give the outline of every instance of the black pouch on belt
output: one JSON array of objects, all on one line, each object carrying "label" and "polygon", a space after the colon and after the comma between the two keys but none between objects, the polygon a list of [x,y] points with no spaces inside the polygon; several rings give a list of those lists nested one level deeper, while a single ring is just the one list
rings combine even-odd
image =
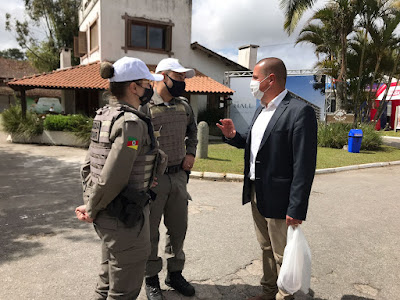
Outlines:
[{"label": "black pouch on belt", "polygon": [[107,207],[107,210],[110,215],[117,218],[124,223],[126,227],[135,227],[140,221],[142,230],[144,223],[144,219],[143,210],[145,206],[149,203],[150,197],[145,191],[139,192],[126,187],[118,195]]}]

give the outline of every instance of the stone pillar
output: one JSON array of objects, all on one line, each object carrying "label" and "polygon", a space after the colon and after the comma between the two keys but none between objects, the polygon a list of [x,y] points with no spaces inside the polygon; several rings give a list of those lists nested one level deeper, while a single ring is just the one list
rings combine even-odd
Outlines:
[{"label": "stone pillar", "polygon": [[197,134],[198,142],[196,154],[196,158],[207,158],[208,156],[208,147],[209,131],[209,127],[207,123],[203,121],[202,121],[197,125],[198,132]]}]

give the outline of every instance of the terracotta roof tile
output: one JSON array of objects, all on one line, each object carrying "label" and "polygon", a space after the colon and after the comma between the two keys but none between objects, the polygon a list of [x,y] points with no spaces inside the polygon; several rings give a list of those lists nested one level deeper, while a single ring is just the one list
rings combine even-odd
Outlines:
[{"label": "terracotta roof tile", "polygon": [[[56,97],[61,98],[61,90],[57,89],[31,89],[26,91],[26,96],[29,97]],[[5,86],[0,86],[0,95],[4,95],[9,96],[14,95],[15,91],[9,87]]]},{"label": "terracotta roof tile", "polygon": [[[8,85],[14,89],[18,89],[18,87],[52,88],[63,89],[107,89],[109,85],[108,80],[101,78],[99,71],[99,62],[95,62],[87,65],[83,65],[72,67],[67,69],[54,71],[50,73],[45,73],[14,80],[8,82]],[[233,94],[233,90],[207,76],[196,70],[196,76],[186,80],[186,91],[190,93],[210,93]],[[155,65],[148,65],[149,69],[154,72],[155,68]]]},{"label": "terracotta roof tile", "polygon": [[53,71],[49,73],[44,73],[18,79],[8,82],[8,85],[13,88],[21,86],[44,88],[73,89],[108,89],[108,80],[101,78],[99,71],[99,63],[95,62],[87,65],[82,65],[60,70]]},{"label": "terracotta roof tile", "polygon": [[12,78],[19,78],[23,76],[30,75],[35,73],[38,71],[27,61],[22,61],[0,57],[0,78],[5,78],[9,79]]}]

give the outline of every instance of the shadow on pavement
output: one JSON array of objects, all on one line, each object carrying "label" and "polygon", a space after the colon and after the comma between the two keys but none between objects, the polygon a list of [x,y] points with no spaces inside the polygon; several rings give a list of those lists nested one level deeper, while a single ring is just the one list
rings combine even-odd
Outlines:
[{"label": "shadow on pavement", "polygon": [[185,297],[172,290],[163,291],[163,295],[166,300],[183,300],[196,299],[231,300],[242,300],[254,296],[261,294],[262,291],[260,286],[254,286],[246,284],[219,285],[203,283],[192,283],[196,290],[196,296],[192,297]]},{"label": "shadow on pavement", "polygon": [[[44,239],[51,237],[70,229],[78,229],[87,230],[87,224],[79,222],[75,217],[74,208],[82,204],[81,187],[79,175],[79,164],[66,162],[39,156],[28,156],[22,153],[13,153],[1,152],[0,169],[0,233],[0,264],[21,258],[38,255],[43,249],[43,243]],[[71,241],[80,241],[83,237],[76,233],[76,237],[68,236]]]},{"label": "shadow on pavement", "polygon": [[[192,283],[196,290],[196,296],[192,297],[185,297],[179,294],[173,290],[169,290],[163,291],[163,295],[165,298],[165,300],[187,300],[191,299],[226,300],[245,300],[252,297],[262,294],[262,289],[259,285],[255,286],[247,284],[217,285],[202,283],[193,283]],[[328,300],[323,298],[315,298],[312,296],[314,292],[311,289],[310,294],[306,294],[299,292],[295,294],[295,300]],[[356,300],[361,300],[365,298],[361,298]],[[354,300],[350,298],[349,300]]]},{"label": "shadow on pavement", "polygon": [[343,300],[374,300],[373,298],[369,298],[361,297],[353,295],[345,295],[340,299]]}]

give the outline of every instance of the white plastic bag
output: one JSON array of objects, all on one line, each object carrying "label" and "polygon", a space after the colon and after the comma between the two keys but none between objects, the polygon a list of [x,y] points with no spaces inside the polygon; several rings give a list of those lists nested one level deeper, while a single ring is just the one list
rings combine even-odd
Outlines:
[{"label": "white plastic bag", "polygon": [[277,282],[278,288],[292,294],[300,290],[306,294],[309,292],[311,276],[311,252],[305,236],[299,226],[295,227],[289,226],[287,233],[287,244],[284,251],[283,261]]}]

